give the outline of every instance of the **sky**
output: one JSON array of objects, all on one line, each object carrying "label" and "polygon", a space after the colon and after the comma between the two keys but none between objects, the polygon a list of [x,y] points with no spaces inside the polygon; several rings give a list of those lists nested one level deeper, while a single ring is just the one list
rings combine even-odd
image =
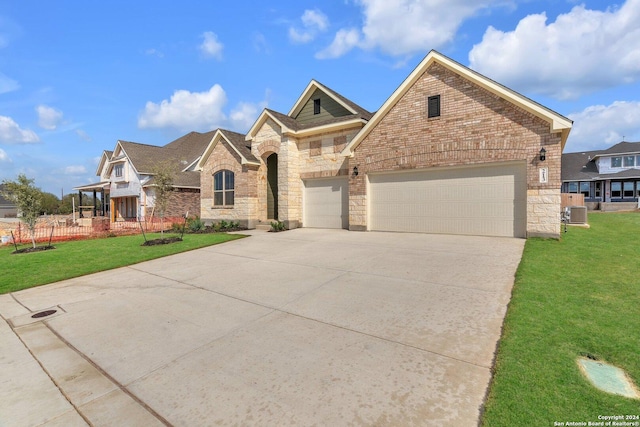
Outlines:
[{"label": "sky", "polygon": [[640,142],[640,0],[613,1],[533,0],[394,0],[278,1],[264,2],[241,0],[227,2],[190,0],[172,1],[0,0],[0,180],[15,180],[20,172],[35,180],[35,186],[59,196],[74,191],[72,187],[98,182],[96,168],[104,150],[113,150],[118,140],[164,145],[191,131],[203,132],[220,128],[246,133],[265,107],[287,114],[312,78],[369,110],[376,111],[428,53],[433,49],[575,121],[564,152],[604,149],[622,140]]}]

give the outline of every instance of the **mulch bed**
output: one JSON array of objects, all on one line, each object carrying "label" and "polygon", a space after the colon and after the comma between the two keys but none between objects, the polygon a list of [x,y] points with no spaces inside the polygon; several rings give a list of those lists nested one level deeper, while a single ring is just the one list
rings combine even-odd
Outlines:
[{"label": "mulch bed", "polygon": [[141,246],[150,246],[168,244],[182,241],[183,239],[179,237],[170,237],[166,238],[161,238],[150,240],[145,241]]},{"label": "mulch bed", "polygon": [[13,252],[11,253],[13,254],[17,254],[28,253],[39,252],[54,249],[56,249],[55,246],[50,246],[49,245],[45,246],[30,247],[19,249]]}]

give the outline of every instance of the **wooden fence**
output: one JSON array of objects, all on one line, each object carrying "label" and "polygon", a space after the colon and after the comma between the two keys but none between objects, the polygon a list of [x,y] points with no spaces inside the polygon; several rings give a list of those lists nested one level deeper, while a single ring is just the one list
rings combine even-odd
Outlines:
[{"label": "wooden fence", "polygon": [[570,193],[561,193],[561,208],[563,211],[565,207],[572,206],[585,206],[584,198],[584,194]]}]

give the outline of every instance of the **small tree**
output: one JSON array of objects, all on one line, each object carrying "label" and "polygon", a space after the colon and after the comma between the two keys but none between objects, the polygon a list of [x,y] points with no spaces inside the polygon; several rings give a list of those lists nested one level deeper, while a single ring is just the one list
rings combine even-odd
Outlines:
[{"label": "small tree", "polygon": [[171,193],[174,189],[173,185],[174,173],[169,164],[163,163],[155,166],[153,172],[154,176],[153,181],[155,196],[155,210],[161,218],[161,234],[163,237],[164,229],[164,217],[168,204]]},{"label": "small tree", "polygon": [[23,174],[19,174],[17,181],[3,180],[4,187],[3,196],[17,205],[21,220],[31,232],[33,248],[36,248],[35,235],[35,229],[37,220],[41,214],[42,192],[33,185],[34,179],[29,179]]}]

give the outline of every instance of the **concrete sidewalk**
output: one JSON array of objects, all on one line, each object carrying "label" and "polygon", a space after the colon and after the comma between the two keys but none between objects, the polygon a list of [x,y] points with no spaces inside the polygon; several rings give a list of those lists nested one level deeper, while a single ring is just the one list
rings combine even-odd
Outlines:
[{"label": "concrete sidewalk", "polygon": [[[301,229],[278,233],[255,232],[248,238],[119,269],[0,296],[0,426],[146,425],[476,425],[490,378],[490,368],[524,241],[518,239]],[[31,315],[46,309],[56,310],[55,314],[35,320]]]}]

